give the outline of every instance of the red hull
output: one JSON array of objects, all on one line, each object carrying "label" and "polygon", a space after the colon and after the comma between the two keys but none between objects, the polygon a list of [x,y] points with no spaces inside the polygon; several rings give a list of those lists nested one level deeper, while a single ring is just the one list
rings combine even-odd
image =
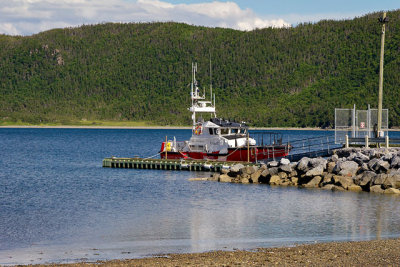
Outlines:
[{"label": "red hull", "polygon": [[[212,153],[196,152],[177,152],[167,151],[167,159],[189,159],[208,160],[231,161],[248,161],[248,152],[247,148],[230,148],[227,154]],[[290,147],[283,145],[276,146],[256,147],[250,148],[249,155],[250,161],[253,162],[265,160],[272,159],[276,157],[283,157],[288,155],[290,151]],[[165,159],[165,152],[160,152],[161,159]]]}]

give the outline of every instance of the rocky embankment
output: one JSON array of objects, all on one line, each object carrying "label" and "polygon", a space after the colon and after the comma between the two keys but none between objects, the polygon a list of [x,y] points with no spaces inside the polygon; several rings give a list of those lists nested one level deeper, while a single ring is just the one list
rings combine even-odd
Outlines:
[{"label": "rocky embankment", "polygon": [[319,188],[333,190],[365,191],[370,192],[394,194],[400,194],[400,148],[382,148],[376,149],[368,148],[350,148],[337,150],[334,155],[328,158],[303,158],[297,162],[291,162],[287,159],[282,159],[278,162],[274,161],[258,166],[245,166],[241,164],[237,164],[228,170],[222,170],[221,173],[216,173],[208,179],[221,182],[244,183],[263,183],[272,185],[289,186],[295,186],[313,188]]}]

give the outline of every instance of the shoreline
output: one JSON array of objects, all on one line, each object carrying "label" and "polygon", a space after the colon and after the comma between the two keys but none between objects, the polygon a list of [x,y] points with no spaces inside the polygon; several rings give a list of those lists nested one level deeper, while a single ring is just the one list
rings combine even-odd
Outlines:
[{"label": "shoreline", "polygon": [[60,264],[54,264],[35,265],[39,266],[146,266],[234,266],[238,265],[243,266],[348,266],[397,266],[400,261],[400,238],[394,239],[382,239],[366,241],[331,242],[307,244],[301,244],[288,247],[262,248],[251,250],[213,251],[198,253],[170,254],[160,255],[156,255],[146,258],[98,261],[96,262],[83,262]]},{"label": "shoreline", "polygon": [[[169,129],[177,130],[184,129],[192,129],[191,126],[136,126],[100,125],[0,125],[0,129],[3,128],[7,128],[16,129],[20,128],[22,129],[26,128],[37,129],[160,129],[158,130]],[[335,129],[324,129],[316,127],[308,127],[304,128],[296,127],[249,127],[250,130],[266,130],[271,131],[275,130],[280,131],[324,131],[328,132],[331,131],[335,131]],[[393,132],[400,131],[400,128],[396,128],[392,129],[388,129],[389,132]]]}]

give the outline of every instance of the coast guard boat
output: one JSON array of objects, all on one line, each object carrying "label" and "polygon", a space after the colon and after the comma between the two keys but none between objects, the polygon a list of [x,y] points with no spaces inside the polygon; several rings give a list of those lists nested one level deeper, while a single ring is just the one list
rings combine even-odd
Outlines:
[{"label": "coast guard boat", "polygon": [[[215,94],[213,100],[212,87],[210,84],[210,100],[206,100],[205,93],[201,94],[196,77],[197,67],[197,63],[192,64],[191,101],[191,106],[189,110],[192,114],[193,125],[192,128],[192,137],[187,141],[179,142],[174,139],[162,143],[160,153],[161,158],[174,159],[194,159],[207,160],[230,161],[247,161],[252,162],[263,161],[277,157],[282,157],[287,156],[291,148],[290,144],[282,144],[282,138],[280,134],[272,133],[263,133],[257,138],[262,143],[257,146],[256,137],[249,137],[249,127],[243,122],[240,123],[219,118],[217,118],[215,104]],[[196,118],[196,114],[204,114],[202,113],[211,114],[211,118],[206,122],[202,117]],[[264,146],[264,141],[268,142],[269,138],[269,144]]]}]

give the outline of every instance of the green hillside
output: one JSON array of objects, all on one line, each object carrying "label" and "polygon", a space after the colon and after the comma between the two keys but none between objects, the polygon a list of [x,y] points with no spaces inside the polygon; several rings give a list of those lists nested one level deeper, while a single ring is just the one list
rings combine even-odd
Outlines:
[{"label": "green hillside", "polygon": [[[143,121],[160,125],[190,125],[190,114],[187,110],[190,100],[191,62],[198,61],[198,76],[202,87],[209,87],[209,56],[211,52],[213,64],[213,86],[217,102],[217,114],[222,117],[246,121],[255,126],[267,126],[328,127],[334,124],[334,108],[349,108],[356,104],[358,108],[377,107],[380,42],[381,27],[377,19],[381,14],[375,13],[351,20],[335,21],[328,20],[313,24],[302,24],[292,28],[275,29],[269,28],[246,32],[229,29],[200,27],[177,23],[104,24],[52,30],[26,37],[0,35],[0,123],[6,121],[38,124],[43,122],[68,124],[83,120],[96,121]],[[386,34],[384,94],[383,107],[389,108],[390,126],[400,126],[400,10],[388,12],[390,20]]]}]

